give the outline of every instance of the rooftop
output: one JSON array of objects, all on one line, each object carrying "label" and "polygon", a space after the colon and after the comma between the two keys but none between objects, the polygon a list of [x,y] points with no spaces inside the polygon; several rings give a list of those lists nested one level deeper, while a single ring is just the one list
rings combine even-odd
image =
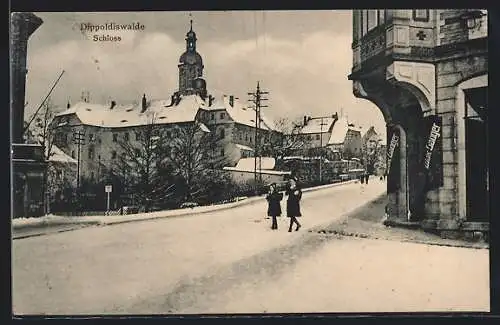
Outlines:
[{"label": "rooftop", "polygon": [[204,107],[205,103],[198,95],[191,95],[189,96],[184,96],[178,105],[169,107],[170,100],[156,100],[151,102],[144,113],[141,112],[141,105],[135,104],[122,105],[118,104],[111,108],[111,105],[107,105],[83,102],[79,102],[67,109],[55,115],[60,116],[75,114],[81,122],[86,125],[115,128],[137,126],[148,124],[154,121],[155,124],[166,124],[188,122],[194,121],[199,108]]}]

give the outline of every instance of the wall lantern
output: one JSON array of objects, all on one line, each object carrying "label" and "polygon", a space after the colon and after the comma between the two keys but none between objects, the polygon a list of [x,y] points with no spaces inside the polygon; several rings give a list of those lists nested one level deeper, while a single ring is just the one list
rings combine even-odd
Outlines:
[{"label": "wall lantern", "polygon": [[466,27],[471,30],[476,29],[479,25],[480,27],[481,21],[483,16],[487,16],[485,10],[471,10],[473,11],[468,11],[460,17],[464,22]]}]

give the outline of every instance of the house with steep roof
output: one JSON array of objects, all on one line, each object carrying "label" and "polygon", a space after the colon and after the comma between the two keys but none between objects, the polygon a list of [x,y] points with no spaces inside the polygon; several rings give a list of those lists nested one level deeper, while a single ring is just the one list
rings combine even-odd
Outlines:
[{"label": "house with steep roof", "polygon": [[302,136],[307,149],[311,152],[320,148],[324,148],[326,157],[333,160],[344,158],[348,159],[354,157],[360,157],[362,149],[361,133],[361,129],[348,122],[347,118],[343,117],[338,118],[338,114],[334,114],[330,117],[317,118],[313,117],[304,117],[304,123],[301,129],[300,136]]}]

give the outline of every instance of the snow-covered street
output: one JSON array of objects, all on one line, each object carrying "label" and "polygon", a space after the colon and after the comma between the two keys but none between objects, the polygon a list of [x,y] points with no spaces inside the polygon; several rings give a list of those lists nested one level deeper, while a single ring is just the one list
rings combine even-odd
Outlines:
[{"label": "snow-covered street", "polygon": [[379,196],[385,189],[386,183],[374,180],[367,186],[350,184],[304,193],[302,208],[304,217],[300,219],[304,227],[298,232],[287,233],[287,218],[280,218],[278,231],[270,230],[270,220],[265,219],[265,202],[183,218],[170,218],[88,228],[13,241],[12,261],[14,314],[122,314],[297,312],[352,311],[489,310],[489,263],[488,250],[442,247],[377,240],[333,238],[307,232],[308,228],[337,221],[344,215]]}]

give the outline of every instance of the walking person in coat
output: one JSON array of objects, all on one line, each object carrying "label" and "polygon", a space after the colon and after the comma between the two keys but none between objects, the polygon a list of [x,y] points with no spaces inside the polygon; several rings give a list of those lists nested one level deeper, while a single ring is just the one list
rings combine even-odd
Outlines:
[{"label": "walking person in coat", "polygon": [[268,210],[267,212],[268,216],[272,217],[272,224],[271,229],[276,230],[278,229],[277,218],[279,216],[281,216],[281,205],[280,203],[283,198],[283,194],[277,191],[275,183],[271,183],[273,184],[270,184],[269,191],[266,197],[266,199],[268,202]]},{"label": "walking person in coat", "polygon": [[290,224],[288,232],[292,231],[293,224],[295,223],[296,225],[295,231],[298,231],[302,225],[298,222],[297,218],[302,216],[300,209],[300,201],[302,196],[302,192],[297,185],[297,180],[293,178],[289,180],[289,184],[285,194],[288,196],[287,203],[287,215],[290,219]]}]

